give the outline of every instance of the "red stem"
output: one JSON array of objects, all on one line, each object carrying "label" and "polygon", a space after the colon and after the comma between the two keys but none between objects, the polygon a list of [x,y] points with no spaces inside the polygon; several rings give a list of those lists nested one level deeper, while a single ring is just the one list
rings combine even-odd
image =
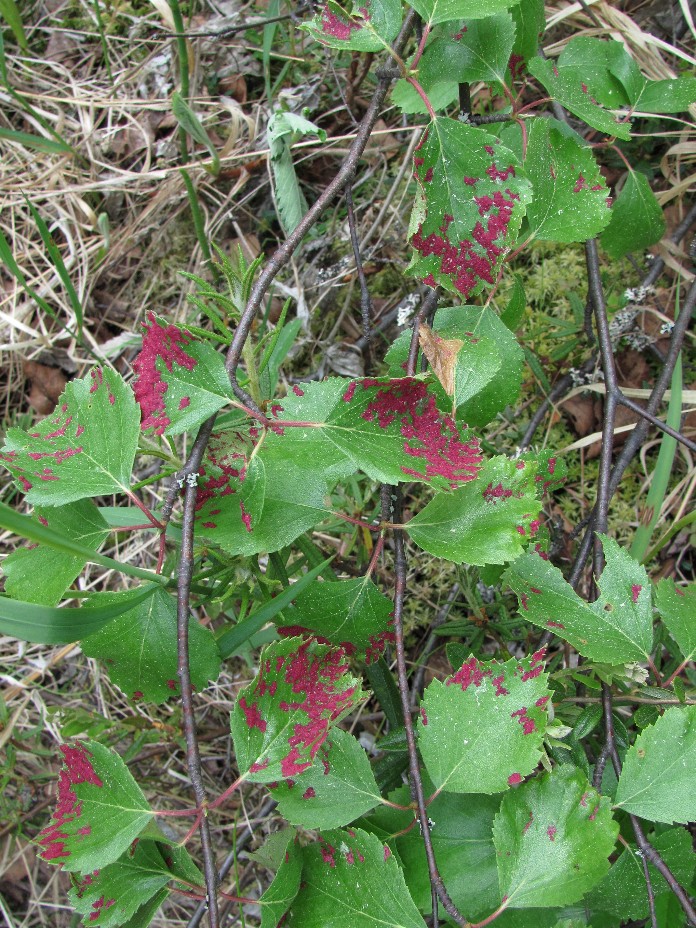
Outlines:
[{"label": "red stem", "polygon": [[141,510],[152,525],[159,529],[163,528],[162,524],[138,498],[130,489],[125,491],[129,499]]},{"label": "red stem", "polygon": [[410,65],[411,70],[416,69],[424,51],[425,45],[431,29],[430,22],[424,27],[419,45],[415,55]]},{"label": "red stem", "polygon": [[428,97],[423,89],[416,79],[408,75],[405,79],[413,86],[423,101],[432,120],[435,121],[436,115]]}]

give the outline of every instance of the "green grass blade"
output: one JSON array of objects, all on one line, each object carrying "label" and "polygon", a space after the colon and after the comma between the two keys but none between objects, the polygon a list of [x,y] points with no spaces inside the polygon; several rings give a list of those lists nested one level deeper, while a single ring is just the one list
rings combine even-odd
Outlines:
[{"label": "green grass blade", "polygon": [[28,51],[28,45],[26,35],[24,31],[20,13],[15,0],[0,0],[0,18],[4,20],[12,32],[18,44],[23,51]]},{"label": "green grass blade", "polygon": [[8,141],[17,143],[23,147],[52,154],[69,154],[73,151],[69,146],[62,142],[46,138],[42,136],[8,129],[0,127],[0,139],[4,139]]},{"label": "green grass blade", "polygon": [[0,502],[0,527],[28,540],[47,545],[68,555],[76,555],[91,563],[95,563],[118,572],[161,584],[166,584],[166,578],[147,570],[125,563],[120,562],[107,556],[96,553],[92,550],[44,526],[25,515],[19,513],[4,503]]},{"label": "green grass blade", "polygon": [[19,639],[44,644],[60,644],[80,640],[95,632],[119,615],[129,610],[152,595],[157,588],[157,584],[146,584],[123,594],[119,602],[106,605],[58,608],[43,606],[0,596],[0,632]]},{"label": "green grass blade", "polygon": [[332,559],[328,559],[321,564],[309,571],[299,580],[276,596],[247,618],[227,631],[224,631],[218,639],[218,647],[223,660],[233,656],[240,647],[292,602],[301,592],[315,580],[329,564]]},{"label": "green grass blade", "polygon": [[218,153],[211,139],[198,118],[180,93],[176,92],[172,95],[172,111],[180,126],[187,134],[206,148],[212,157],[212,174],[217,175],[220,169],[220,161]]}]

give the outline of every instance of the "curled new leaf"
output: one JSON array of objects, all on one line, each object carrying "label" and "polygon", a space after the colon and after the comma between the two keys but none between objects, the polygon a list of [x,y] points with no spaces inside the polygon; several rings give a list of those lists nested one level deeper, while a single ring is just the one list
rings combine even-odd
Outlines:
[{"label": "curled new leaf", "polygon": [[336,48],[367,52],[381,51],[395,38],[401,24],[401,7],[398,0],[350,0],[340,4],[334,0],[324,0],[315,18],[303,27],[314,39],[325,45]]}]

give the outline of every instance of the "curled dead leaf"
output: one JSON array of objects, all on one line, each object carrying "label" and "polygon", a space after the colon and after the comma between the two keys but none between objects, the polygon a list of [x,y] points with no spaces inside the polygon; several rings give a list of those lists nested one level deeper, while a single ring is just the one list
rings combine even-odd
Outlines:
[{"label": "curled dead leaf", "polygon": [[443,339],[425,324],[421,324],[419,328],[419,340],[421,348],[435,374],[440,381],[445,391],[449,396],[453,396],[455,391],[455,382],[456,360],[464,342],[458,339]]}]

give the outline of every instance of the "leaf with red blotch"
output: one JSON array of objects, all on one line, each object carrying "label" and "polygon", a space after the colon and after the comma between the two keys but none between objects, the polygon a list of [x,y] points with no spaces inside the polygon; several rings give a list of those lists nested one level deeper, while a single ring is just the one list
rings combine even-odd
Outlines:
[{"label": "leaf with red blotch", "polygon": [[116,861],[139,835],[153,818],[154,814],[123,760],[113,751],[98,742],[87,741],[61,745],[64,763],[59,775],[56,807],[50,824],[38,835],[37,842],[42,848],[40,855],[45,861],[60,864],[65,870],[90,873]]},{"label": "leaf with red blotch", "polygon": [[[77,555],[71,555],[45,544],[32,543],[17,549],[3,561],[3,571],[6,575],[5,592],[12,598],[49,606],[56,606],[66,590],[80,573],[87,562],[87,558]],[[33,519],[88,549],[97,552],[109,534],[109,526],[92,500],[79,500],[64,506],[36,508]]]},{"label": "leaf with red blotch", "polygon": [[54,415],[45,419],[28,431],[12,428],[7,431],[6,440],[0,460],[12,473],[30,503],[56,506],[91,497],[121,492],[128,490],[139,434],[138,409],[131,389],[115,371],[94,368],[86,378],[70,381],[59,401]]},{"label": "leaf with red blotch", "polygon": [[317,580],[298,596],[294,607],[284,611],[283,618],[289,627],[280,629],[281,634],[307,634],[317,637],[321,642],[344,648],[349,655],[353,656],[357,653],[369,664],[379,659],[386,645],[394,641],[393,622],[393,602],[379,591],[370,578],[362,578],[329,582]]},{"label": "leaf with red blotch", "polygon": [[521,0],[417,0],[412,5],[426,23],[432,24],[462,19],[484,19],[516,5]]},{"label": "leaf with red blotch", "polygon": [[[422,928],[423,920],[410,895],[400,866],[390,849],[375,836],[359,829],[348,829],[324,832],[318,840],[303,849],[304,863],[300,891],[291,906],[285,924],[289,928],[368,928]],[[359,900],[355,897],[359,885]]]},{"label": "leaf with red blotch", "polygon": [[533,553],[527,553],[510,565],[504,578],[519,598],[521,617],[569,642],[579,653],[591,660],[618,665],[623,663],[649,661],[653,640],[653,624],[650,582],[644,567],[636,561],[611,538],[600,535],[606,560],[606,566],[599,580],[600,595],[596,602],[588,603],[581,599],[564,578],[560,570]]},{"label": "leaf with red blotch", "polygon": [[276,928],[282,924],[283,917],[299,891],[301,879],[302,864],[303,860],[302,849],[296,842],[293,832],[291,830],[283,857],[278,867],[276,874],[271,884],[261,897],[258,903],[261,909],[261,928]]},{"label": "leaf with red blotch", "polygon": [[223,356],[207,342],[196,338],[183,327],[168,324],[150,311],[144,324],[143,348],[133,364],[137,377],[134,386],[135,397],[142,411],[142,429],[146,431],[152,429],[155,435],[167,434],[172,435],[193,429],[229,402],[232,394]]},{"label": "leaf with red blotch", "polygon": [[532,186],[523,174],[516,156],[501,144],[500,140],[482,129],[469,126],[445,117],[438,117],[426,128],[414,154],[414,176],[420,187],[409,225],[409,241],[415,251],[407,271],[432,287],[441,285],[466,300],[495,284],[502,264],[518,233],[526,208],[532,197]]},{"label": "leaf with red blotch", "polygon": [[564,764],[506,794],[494,823],[493,838],[497,853],[499,881],[505,908],[537,908],[569,905],[577,901],[604,877],[609,869],[609,857],[613,852],[619,828],[612,818],[610,800],[599,795],[590,785],[580,770]]},{"label": "leaf with red blotch", "polygon": [[371,766],[365,751],[356,738],[347,732],[334,728],[320,749],[312,765],[305,771],[271,789],[271,794],[278,802],[278,810],[289,822],[308,828],[326,829],[340,827],[354,821],[383,801]]},{"label": "leaf with red blotch", "polygon": [[459,670],[444,681],[434,680],[425,691],[418,720],[419,748],[430,777],[438,790],[462,793],[499,793],[521,782],[539,763],[546,726],[546,708],[551,695],[543,663],[545,652],[544,647],[527,659],[483,662],[472,655]]},{"label": "leaf with red blotch", "polygon": [[[535,494],[550,484],[544,464],[527,455],[517,460],[498,455],[486,462],[475,480],[449,493],[439,493],[409,521],[406,527],[410,537],[418,546],[432,554],[459,563],[465,562],[474,565],[501,564],[518,558],[538,527],[541,503]],[[555,457],[550,470],[555,470]]]},{"label": "leaf with red blotch", "polygon": [[342,49],[368,52],[383,51],[396,36],[402,21],[400,0],[347,0],[343,7],[333,0],[323,0],[319,7],[319,11],[312,21],[301,26],[305,30],[317,41],[326,46]]},{"label": "leaf with red blotch", "polygon": [[[116,618],[95,633],[83,639],[80,644],[84,654],[102,661],[111,680],[127,696],[137,701],[142,700],[160,704],[173,697],[180,698],[177,647],[177,616],[175,599],[164,589],[158,588],[151,597]],[[213,632],[190,616],[189,623],[189,646],[191,679],[196,690],[200,692],[219,676],[221,660]],[[119,593],[98,593],[90,597],[90,604],[105,604],[116,601]]]},{"label": "leaf with red blotch", "polygon": [[570,138],[554,126],[555,120],[540,118],[532,121],[524,164],[526,172],[534,185],[534,197],[526,212],[530,231],[535,237],[542,240],[567,243],[584,241],[595,236],[607,226],[611,217],[608,201],[608,190],[591,149]]},{"label": "leaf with red blotch", "polygon": [[84,917],[84,923],[97,928],[119,928],[168,884],[178,878],[184,881],[184,886],[188,889],[191,884],[203,886],[204,880],[203,876],[194,865],[185,849],[158,845],[155,841],[137,839],[117,861],[78,878],[73,877],[74,884],[68,895],[76,912]]},{"label": "leaf with red blotch", "polygon": [[239,769],[248,781],[265,783],[291,778],[311,766],[331,727],[352,710],[364,696],[359,681],[348,673],[349,666],[344,649],[319,645],[316,641],[291,638],[271,643],[260,655],[259,672],[255,680],[239,693],[231,718],[231,728]]}]

